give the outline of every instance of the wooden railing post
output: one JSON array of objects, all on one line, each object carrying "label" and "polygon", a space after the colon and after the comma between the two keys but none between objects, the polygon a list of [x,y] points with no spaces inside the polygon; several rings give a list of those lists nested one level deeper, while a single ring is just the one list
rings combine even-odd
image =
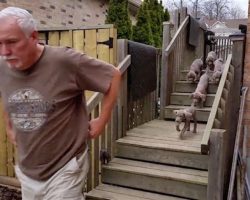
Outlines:
[{"label": "wooden railing post", "polygon": [[[123,75],[121,88],[120,90],[120,94],[117,102],[118,106],[118,121],[117,119],[118,125],[117,137],[114,138],[115,140],[120,138],[124,136],[127,129],[127,87],[127,70]],[[128,53],[128,41],[125,39],[119,39],[118,41],[118,45],[117,50],[118,48],[117,60],[119,64],[127,55]]]},{"label": "wooden railing post", "polygon": [[165,109],[165,108],[167,101],[167,75],[168,77],[167,68],[167,56],[166,51],[165,51],[170,42],[171,38],[170,32],[171,28],[171,23],[169,22],[164,22],[163,25],[163,38],[162,53],[162,57],[161,74],[161,78],[160,97],[160,119],[164,119]]},{"label": "wooden railing post", "polygon": [[212,129],[212,131],[210,137],[209,161],[208,170],[209,171],[208,176],[208,180],[207,199],[210,200],[222,200],[223,198],[224,175],[225,160],[224,141],[224,136],[226,133],[226,131],[222,129]]}]

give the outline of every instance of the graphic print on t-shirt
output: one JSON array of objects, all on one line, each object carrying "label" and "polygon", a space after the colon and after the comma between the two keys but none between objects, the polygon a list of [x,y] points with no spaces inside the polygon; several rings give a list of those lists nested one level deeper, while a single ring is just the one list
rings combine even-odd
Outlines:
[{"label": "graphic print on t-shirt", "polygon": [[39,92],[32,88],[24,88],[15,91],[9,96],[8,101],[8,111],[12,122],[16,128],[22,131],[33,131],[39,129],[45,122],[47,118],[48,112],[54,109],[55,105],[54,102],[45,101],[43,97]]}]

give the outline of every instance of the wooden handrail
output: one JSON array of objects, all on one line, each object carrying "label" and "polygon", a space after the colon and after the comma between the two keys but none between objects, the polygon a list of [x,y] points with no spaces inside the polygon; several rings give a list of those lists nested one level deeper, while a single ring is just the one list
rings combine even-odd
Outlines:
[{"label": "wooden handrail", "polygon": [[242,90],[243,92],[240,105],[239,118],[237,127],[236,138],[235,142],[233,158],[231,171],[230,178],[229,188],[228,193],[227,200],[231,200],[232,199],[234,183],[236,170],[237,161],[239,153],[239,148],[243,125],[243,118],[245,107],[246,97],[248,89],[249,88],[245,87]]},{"label": "wooden handrail", "polygon": [[178,30],[175,34],[173,38],[165,50],[165,51],[168,55],[174,47],[179,35],[180,35],[180,33],[184,30],[187,25],[189,21],[189,16],[187,16],[180,26]]},{"label": "wooden handrail", "polygon": [[[91,111],[98,105],[101,100],[103,96],[101,93],[97,92],[95,92],[87,102],[87,112],[89,115]],[[121,74],[125,74],[123,73],[127,70],[131,63],[131,55],[127,55],[119,64],[119,65],[116,67],[120,70]]]},{"label": "wooden handrail", "polygon": [[233,54],[229,54],[227,60],[225,64],[225,67],[219,84],[215,97],[210,114],[208,120],[204,133],[201,143],[201,153],[204,154],[208,154],[209,150],[209,143],[210,135],[216,116],[219,105],[222,95],[224,86],[226,82],[229,69],[231,63],[232,55]]}]

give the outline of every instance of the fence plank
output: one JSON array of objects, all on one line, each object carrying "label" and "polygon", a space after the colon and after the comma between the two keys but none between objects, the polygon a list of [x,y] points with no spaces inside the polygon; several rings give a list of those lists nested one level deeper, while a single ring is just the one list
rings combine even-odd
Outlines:
[{"label": "fence plank", "polygon": [[0,157],[0,175],[7,175],[7,138],[5,129],[5,125],[3,119],[3,106],[1,101],[0,108],[0,116],[2,120],[1,119],[0,126]]},{"label": "fence plank", "polygon": [[54,46],[58,46],[59,45],[60,35],[58,31],[53,31],[55,32],[49,32],[48,35],[48,45]]},{"label": "fence plank", "polygon": [[88,55],[94,58],[97,58],[97,39],[96,30],[85,30],[84,45],[85,43],[84,48],[84,52]]},{"label": "fence plank", "polygon": [[82,30],[77,30],[73,31],[73,36],[72,34],[73,39],[72,46],[73,44],[73,48],[81,52],[84,52],[84,31]]},{"label": "fence plank", "polygon": [[64,31],[60,32],[60,46],[64,46],[71,47],[73,46],[73,40],[72,42],[73,38],[73,35],[72,30],[67,30],[69,31]]},{"label": "fence plank", "polygon": [[109,41],[109,29],[99,29],[97,33],[97,55],[98,59],[100,59],[107,62],[111,61],[108,59],[110,59],[109,54],[109,46],[105,44],[102,44],[102,42]]}]

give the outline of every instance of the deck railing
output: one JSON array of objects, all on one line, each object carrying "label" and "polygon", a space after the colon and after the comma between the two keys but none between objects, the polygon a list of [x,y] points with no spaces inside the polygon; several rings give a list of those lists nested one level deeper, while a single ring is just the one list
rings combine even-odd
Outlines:
[{"label": "deck railing", "polygon": [[230,91],[232,88],[233,83],[234,79],[234,68],[231,64],[232,55],[230,53],[225,64],[224,71],[223,71],[215,97],[211,110],[206,127],[204,133],[201,143],[201,151],[204,155],[209,153],[209,145],[210,135],[212,131],[212,129],[221,129],[225,128],[226,118],[227,113],[229,104],[228,103],[228,99]]},{"label": "deck railing", "polygon": [[231,37],[225,36],[213,36],[213,37],[215,41],[215,43],[211,46],[211,50],[215,51],[217,56],[222,59],[225,60],[227,59],[228,55],[232,53],[233,42],[232,41],[230,38]]},{"label": "deck railing", "polygon": [[[124,116],[126,116],[125,109],[124,109],[127,105],[124,104],[127,98],[126,92],[127,78],[127,70],[130,65],[131,59],[130,55],[127,55],[118,66],[118,68],[122,74],[122,82],[120,90],[119,98],[112,113],[112,116],[103,133],[98,138],[89,141],[90,159],[90,169],[87,180],[87,191],[89,191],[98,185],[100,181],[101,175],[100,151],[102,148],[109,152],[112,157],[114,154],[114,141],[123,135],[121,126],[123,126],[122,121],[123,123]],[[100,113],[101,109],[101,102],[103,95],[99,93],[95,93],[87,102],[87,108],[90,119],[98,117]]]},{"label": "deck railing", "polygon": [[161,102],[160,107],[160,115],[161,119],[163,119],[165,114],[165,106],[169,104],[170,100],[170,95],[173,90],[174,85],[173,84],[177,78],[182,60],[183,60],[183,56],[185,48],[184,47],[186,43],[187,32],[187,28],[189,20],[189,16],[187,16],[180,26],[178,30],[175,34],[171,41],[163,52],[162,57],[161,79],[161,90],[160,88],[161,93],[160,102]]}]

